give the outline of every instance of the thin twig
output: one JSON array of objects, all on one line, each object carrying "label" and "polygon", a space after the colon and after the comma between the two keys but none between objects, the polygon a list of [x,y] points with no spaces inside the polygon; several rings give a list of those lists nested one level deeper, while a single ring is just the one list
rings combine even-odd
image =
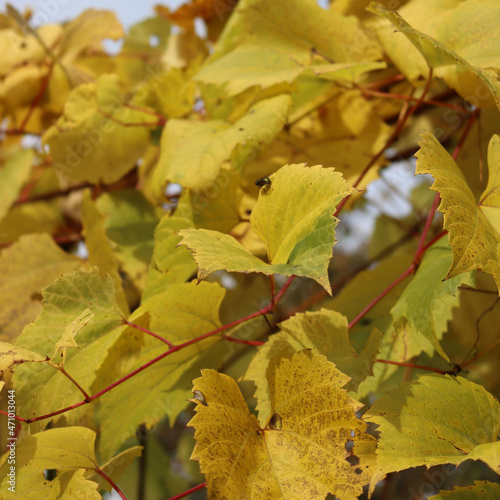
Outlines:
[{"label": "thin twig", "polygon": [[166,500],[179,500],[197,491],[206,487],[206,481],[202,483],[189,489],[184,492],[169,498],[169,499]]}]

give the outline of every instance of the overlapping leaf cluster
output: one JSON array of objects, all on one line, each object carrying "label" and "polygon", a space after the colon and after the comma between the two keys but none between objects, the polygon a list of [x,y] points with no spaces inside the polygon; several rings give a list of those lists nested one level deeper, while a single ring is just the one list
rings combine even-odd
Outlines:
[{"label": "overlapping leaf cluster", "polygon": [[[0,17],[0,384],[4,412],[7,390],[15,389],[17,417],[17,494],[24,498],[98,498],[115,483],[132,498],[140,472],[136,457],[147,452],[149,498],[166,498],[204,481],[188,458],[198,461],[211,499],[358,498],[367,487],[371,496],[385,476],[418,466],[458,465],[472,458],[499,474],[500,386],[494,375],[498,317],[495,307],[500,281],[500,26],[500,4],[495,0],[407,0],[400,3],[336,0],[324,9],[312,0],[192,0],[175,11],[157,5],[156,14],[125,31],[112,11],[90,9],[65,24],[34,25],[36,17],[10,6]],[[440,492],[435,498],[498,496],[496,483],[482,480],[469,487]],[[398,177],[388,164],[395,158],[434,181],[411,185],[410,174]],[[378,212],[368,242],[359,237],[375,198]],[[1,459],[0,497],[9,495],[7,448]],[[439,195],[442,219],[433,220],[428,187]],[[394,210],[381,187],[385,182],[400,201]],[[411,366],[423,365],[441,373],[417,376]],[[202,37],[195,28],[197,18],[207,27]],[[122,42],[116,51],[108,50],[109,39]],[[457,373],[468,355],[470,372]],[[276,293],[286,280],[288,289],[284,296]],[[176,430],[159,445],[167,429]],[[1,413],[2,435],[8,424]],[[148,450],[138,448],[137,434]]]}]

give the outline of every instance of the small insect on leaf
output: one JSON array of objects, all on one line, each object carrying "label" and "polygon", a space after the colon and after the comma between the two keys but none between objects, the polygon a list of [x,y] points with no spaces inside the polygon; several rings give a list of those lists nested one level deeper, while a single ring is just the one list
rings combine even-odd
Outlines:
[{"label": "small insect on leaf", "polygon": [[269,177],[261,177],[255,181],[255,185],[259,187],[260,188],[262,188],[271,184],[271,179],[270,181]]}]

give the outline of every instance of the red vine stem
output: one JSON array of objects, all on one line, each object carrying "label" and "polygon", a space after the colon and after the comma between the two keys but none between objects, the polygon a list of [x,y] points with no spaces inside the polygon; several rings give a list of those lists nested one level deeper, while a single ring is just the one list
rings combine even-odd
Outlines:
[{"label": "red vine stem", "polygon": [[[353,187],[357,187],[370,169],[382,155],[387,148],[394,142],[395,142],[404,126],[411,115],[412,115],[425,99],[431,85],[433,73],[433,69],[430,68],[427,82],[424,90],[421,95],[412,106],[398,121],[393,132],[385,144],[372,158],[363,170],[353,185]],[[342,200],[337,209],[335,216],[340,212],[347,202],[351,195],[349,195]]]},{"label": "red vine stem", "polygon": [[489,346],[480,352],[470,359],[460,364],[460,368],[465,368],[463,367],[467,366],[485,354],[493,348],[500,343],[500,338],[499,338]]},{"label": "red vine stem", "polygon": [[169,499],[166,500],[178,500],[184,498],[192,493],[193,493],[205,487],[206,485],[206,481],[202,483],[189,489],[184,492],[169,498]]},{"label": "red vine stem", "polygon": [[266,343],[262,341],[250,340],[246,340],[233,337],[228,335],[224,335],[224,338],[229,341],[237,343],[249,345],[254,346],[259,346],[264,344]]},{"label": "red vine stem", "polygon": [[445,371],[438,368],[431,367],[409,363],[393,361],[389,360],[377,359],[375,361],[380,363],[389,364],[400,366],[413,368],[436,372],[436,373],[443,374],[445,373]]},{"label": "red vine stem", "polygon": [[[366,89],[360,86],[359,89],[363,94],[368,95],[372,95],[378,97],[390,99],[401,100],[412,102],[417,100],[417,98],[400,94],[387,93],[374,90]],[[445,107],[458,111],[462,113],[466,112],[465,108],[459,105],[439,101],[431,100],[424,100],[420,103],[430,105]]]},{"label": "red vine stem", "polygon": [[106,480],[119,495],[123,500],[127,500],[126,496],[124,494],[112,479],[106,474],[98,467],[94,469],[97,474],[98,474]]},{"label": "red vine stem", "polygon": [[[16,416],[15,418],[24,422],[29,423],[46,419],[61,414],[89,403],[93,401],[129,379],[173,353],[206,339],[228,329],[259,316],[272,312],[272,303],[271,303],[260,310],[247,316],[220,327],[207,333],[178,345],[174,345],[165,352],[136,369],[109,386],[85,400],[81,401],[70,406],[38,417],[26,419]],[[276,302],[279,301],[291,284],[295,276],[292,274],[276,295]]]},{"label": "red vine stem", "polygon": [[[437,209],[440,196],[437,192],[430,210],[423,230],[419,242],[413,261],[405,272],[401,275],[392,283],[377,297],[354,318],[349,324],[348,329],[352,328],[368,312],[391,290],[405,278],[416,271],[425,252],[433,243],[445,235],[446,231],[442,232],[434,238],[428,244],[424,244],[431,226],[432,220]],[[464,130],[452,155],[454,161],[458,155],[465,140],[469,133],[474,122],[480,113],[478,108],[470,116]],[[426,88],[429,88],[429,80]],[[407,115],[411,115],[410,110]],[[424,91],[423,97],[427,91]],[[429,76],[431,79],[432,73]]]},{"label": "red vine stem", "polygon": [[174,347],[174,344],[173,344],[169,341],[163,337],[145,328],[130,322],[124,319],[123,322],[127,325],[131,327],[139,330],[147,334],[156,338],[165,343],[170,347]]},{"label": "red vine stem", "polygon": [[90,397],[87,393],[82,387],[71,375],[67,373],[63,366],[58,366],[60,367],[54,367],[57,369],[74,384],[83,395],[86,401],[90,403]]},{"label": "red vine stem", "polygon": [[413,262],[404,273],[403,273],[392,283],[367,306],[348,324],[348,329],[350,329],[360,321],[366,314],[368,312],[386,295],[395,287],[408,276],[414,272],[416,268],[416,266]]},{"label": "red vine stem", "polygon": [[471,128],[475,121],[478,117],[480,113],[480,109],[478,108],[473,111],[468,120],[464,130],[455,149],[451,156],[455,161],[469,133]]}]

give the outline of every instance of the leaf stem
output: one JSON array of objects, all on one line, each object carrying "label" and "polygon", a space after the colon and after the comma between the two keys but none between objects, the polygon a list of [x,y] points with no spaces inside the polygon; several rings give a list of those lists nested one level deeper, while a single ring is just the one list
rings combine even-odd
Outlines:
[{"label": "leaf stem", "polygon": [[66,371],[63,366],[59,366],[51,365],[53,366],[58,370],[76,386],[78,390],[82,393],[84,397],[86,402],[88,403],[91,401],[90,397],[80,384],[68,373]]},{"label": "leaf stem", "polygon": [[359,322],[359,320],[363,318],[365,314],[371,310],[377,303],[395,287],[408,276],[414,273],[416,267],[413,262],[404,273],[403,273],[369,304],[348,324],[348,329],[350,329]]},{"label": "leaf stem", "polygon": [[272,275],[270,276],[271,286],[271,302],[273,313],[275,310],[275,305],[276,307],[275,300],[275,282],[274,275]]},{"label": "leaf stem", "polygon": [[418,245],[413,262],[417,266],[419,265],[423,255],[425,251],[424,248],[425,241],[431,226],[434,216],[439,204],[440,198],[440,194],[436,193],[430,210],[428,214],[424,228],[420,237]]},{"label": "leaf stem", "polygon": [[[366,89],[362,87],[358,87],[361,92],[365,95],[370,95],[376,97],[399,100],[402,100],[412,102],[417,100],[417,98],[410,96],[399,94],[387,93],[375,90]],[[424,100],[420,103],[429,105],[445,107],[464,113],[467,112],[466,109],[459,105],[450,103],[433,100]]]},{"label": "leaf stem", "polygon": [[169,499],[166,500],[179,500],[197,491],[206,487],[206,481],[202,483],[189,489],[184,492],[169,498]]},{"label": "leaf stem", "polygon": [[93,470],[98,474],[106,480],[118,494],[123,500],[127,500],[126,496],[124,494],[112,479],[103,471],[98,467],[97,467]]},{"label": "leaf stem", "polygon": [[[427,82],[424,90],[421,95],[407,112],[404,112],[405,107],[402,108],[402,113],[391,135],[388,139],[383,147],[374,155],[360,174],[355,182],[354,181],[353,187],[357,187],[370,169],[382,155],[389,146],[395,142],[404,126],[409,118],[421,104],[424,100],[430,88],[434,69],[430,68]],[[335,213],[335,217],[340,212],[347,202],[351,195],[349,195],[341,201]]]},{"label": "leaf stem", "polygon": [[246,340],[233,337],[228,335],[224,335],[224,338],[229,341],[237,343],[249,345],[254,346],[259,346],[264,344],[266,343],[262,341],[250,340]]},{"label": "leaf stem", "polygon": [[500,343],[500,338],[499,338],[489,346],[471,358],[469,360],[465,361],[459,365],[458,366],[462,369],[470,364],[485,354],[492,349],[497,345]]},{"label": "leaf stem", "polygon": [[130,322],[125,319],[122,321],[128,326],[139,330],[165,343],[170,347],[174,347],[174,344],[169,341],[163,337],[143,327],[136,324]]},{"label": "leaf stem", "polygon": [[[134,370],[94,395],[89,397],[89,401],[85,400],[74,404],[68,407],[40,416],[34,418],[26,419],[19,418],[19,420],[29,423],[46,419],[61,414],[89,403],[97,399],[134,376],[168,356],[178,351],[215,335],[223,331],[231,328],[254,318],[271,312],[273,304],[269,304],[260,310],[245,317],[234,321],[209,332],[178,345],[173,345],[165,352]],[[276,295],[276,302],[279,301],[291,284],[295,277],[293,274],[287,281]]]},{"label": "leaf stem", "polygon": [[465,128],[451,156],[455,160],[460,152],[463,145],[475,121],[478,117],[480,113],[480,108],[478,108],[473,111],[468,120]]},{"label": "leaf stem", "polygon": [[446,372],[444,370],[432,367],[422,366],[424,365],[418,365],[410,363],[400,362],[388,360],[380,359],[376,359],[375,362],[383,363],[386,364],[390,364],[405,367],[407,367],[431,371],[441,374],[445,374]]}]

